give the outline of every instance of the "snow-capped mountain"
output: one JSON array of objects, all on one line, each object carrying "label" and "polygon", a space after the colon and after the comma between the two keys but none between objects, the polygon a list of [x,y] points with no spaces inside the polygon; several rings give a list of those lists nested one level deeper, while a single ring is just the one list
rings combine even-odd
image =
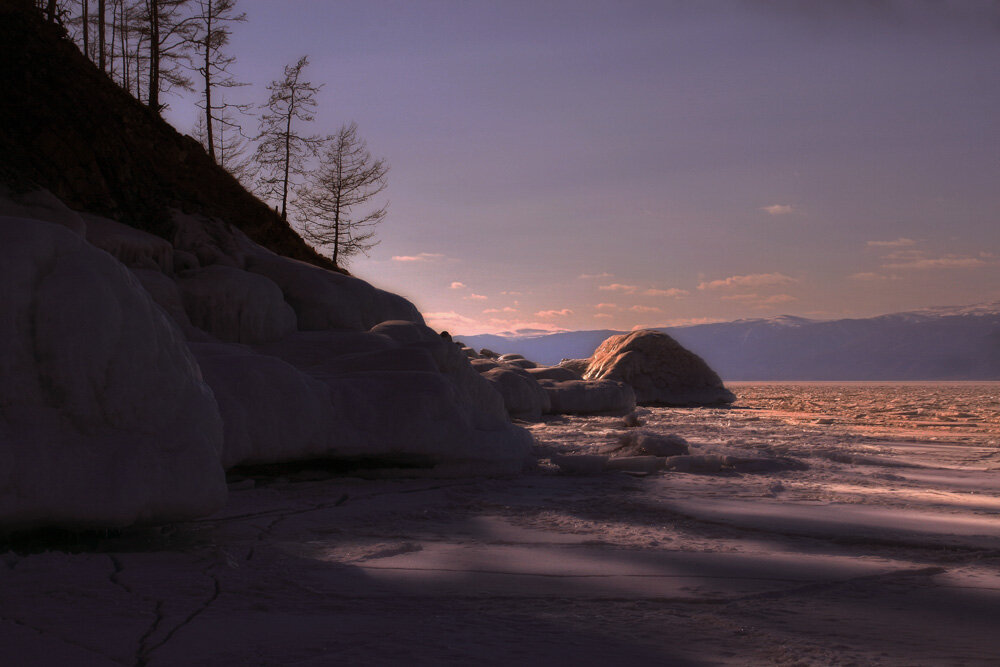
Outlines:
[{"label": "snow-capped mountain", "polygon": [[[1000,379],[1000,302],[964,306],[931,308],[860,319],[816,320],[785,316],[660,329],[699,355],[726,380],[945,380]],[[472,348],[486,347],[498,352],[516,352],[542,363],[556,363],[562,358],[588,357],[600,342],[617,331],[597,330],[517,337],[481,335],[457,337]]]}]

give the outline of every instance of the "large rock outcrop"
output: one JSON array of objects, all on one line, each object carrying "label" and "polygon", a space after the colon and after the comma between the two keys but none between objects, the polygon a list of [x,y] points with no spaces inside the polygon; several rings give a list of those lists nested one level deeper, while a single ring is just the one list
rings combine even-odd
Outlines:
[{"label": "large rock outcrop", "polygon": [[[677,406],[717,405],[733,403],[735,395],[725,388],[720,377],[699,357],[683,347],[668,335],[654,330],[641,330],[611,337],[601,344],[587,362],[583,377],[588,380],[609,379],[628,383],[634,390],[638,404]],[[574,360],[568,363],[568,367],[574,370],[582,366]]]},{"label": "large rock outcrop", "polygon": [[11,529],[49,525],[72,526],[122,526],[138,522],[159,522],[196,517],[218,509],[225,501],[225,481],[219,458],[223,440],[222,423],[214,398],[180,332],[123,265],[65,227],[43,221],[0,217],[0,397],[0,527]]}]

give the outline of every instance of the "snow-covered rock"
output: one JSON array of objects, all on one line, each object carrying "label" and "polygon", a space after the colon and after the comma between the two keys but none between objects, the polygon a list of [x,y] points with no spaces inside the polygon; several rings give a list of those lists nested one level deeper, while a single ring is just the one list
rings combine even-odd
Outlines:
[{"label": "snow-covered rock", "polygon": [[487,380],[501,397],[509,415],[516,418],[528,420],[539,420],[541,415],[551,411],[551,401],[547,392],[532,376],[522,369],[508,364],[502,364],[484,371],[480,375]]},{"label": "snow-covered rock", "polygon": [[248,248],[255,246],[240,230],[220,220],[174,211],[172,218],[174,229],[173,245],[176,250],[194,257],[200,266],[221,265],[239,268],[244,268]]},{"label": "snow-covered rock", "polygon": [[70,209],[60,200],[48,191],[43,189],[26,193],[14,194],[4,185],[0,183],[0,216],[46,221],[61,225],[81,236],[85,235],[87,226],[80,214]]},{"label": "snow-covered rock", "polygon": [[303,331],[338,329],[365,331],[382,322],[389,320],[405,320],[423,324],[423,318],[413,305],[402,297],[376,288],[360,279],[319,268],[299,261],[285,258],[258,247],[246,259],[246,269],[267,277],[279,286],[298,318],[298,328]]},{"label": "snow-covered rock", "polygon": [[118,222],[99,216],[84,213],[80,215],[86,223],[86,238],[89,243],[109,253],[130,268],[157,270],[172,274],[174,265],[174,250],[171,244],[162,238]]},{"label": "snow-covered rock", "polygon": [[192,324],[223,341],[251,344],[267,343],[285,337],[296,329],[296,314],[284,300],[282,292],[275,283],[263,276],[224,265],[214,265],[183,273],[177,280],[185,310]]},{"label": "snow-covered rock", "polygon": [[195,334],[196,330],[192,324],[184,308],[184,304],[177,283],[173,279],[157,270],[145,269],[132,269],[131,271],[151,297],[189,337],[207,338],[202,331],[200,336]]},{"label": "snow-covered rock", "polygon": [[328,442],[322,454],[294,455],[281,451],[279,460],[320,457],[376,460],[379,464],[427,468],[434,475],[483,474],[514,474],[531,463],[531,434],[509,423],[502,399],[472,367],[458,348],[422,324],[404,321],[388,321],[375,327],[369,332],[335,331],[298,332],[279,341],[257,347],[258,352],[279,357],[326,387],[332,412],[326,423]]},{"label": "snow-covered rock", "polygon": [[242,464],[268,463],[328,457],[335,451],[333,443],[338,442],[342,448],[346,438],[358,443],[358,435],[335,429],[334,409],[327,386],[277,357],[255,353],[247,346],[219,343],[190,343],[191,348],[216,399],[223,419],[225,440],[221,462],[227,468]]},{"label": "snow-covered rock", "polygon": [[611,379],[626,382],[635,390],[637,402],[641,404],[676,405],[712,405],[733,403],[735,396],[723,386],[721,379],[701,358],[687,350],[666,334],[652,330],[640,330],[627,334],[612,336],[600,345],[591,357],[584,376],[586,380]]},{"label": "snow-covered rock", "polygon": [[73,526],[114,526],[189,518],[213,512],[225,502],[226,486],[219,458],[222,442],[222,424],[215,401],[179,331],[122,264],[64,227],[36,220],[0,218],[0,397],[0,523],[6,530],[46,525]]},{"label": "snow-covered rock", "polygon": [[624,383],[611,380],[602,380],[592,381],[574,380],[558,381],[542,379],[538,382],[548,396],[550,403],[549,412],[557,414],[604,414],[623,415],[632,412],[636,404],[634,391]]}]

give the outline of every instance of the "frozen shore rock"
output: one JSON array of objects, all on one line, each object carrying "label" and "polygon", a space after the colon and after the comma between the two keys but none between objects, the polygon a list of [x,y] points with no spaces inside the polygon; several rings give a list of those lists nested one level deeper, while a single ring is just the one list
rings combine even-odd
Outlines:
[{"label": "frozen shore rock", "polygon": [[246,270],[265,276],[278,285],[297,317],[299,330],[305,331],[339,329],[366,331],[382,322],[392,320],[404,320],[423,324],[423,318],[413,304],[402,297],[376,288],[363,280],[313,266],[309,264],[277,255],[257,245],[246,259]]},{"label": "frozen shore rock", "polygon": [[[509,422],[501,396],[470,365],[459,349],[422,324],[405,321],[383,322],[368,332],[325,331],[297,333],[281,341],[257,347],[257,352],[278,357],[322,387],[329,411],[312,418],[322,424],[323,437],[302,440],[305,451],[273,451],[271,461],[315,458],[374,459],[384,463],[426,468],[436,474],[514,474],[533,464],[531,434]],[[242,382],[227,381],[235,394],[244,390]],[[255,456],[254,462],[264,462],[269,455],[263,452]]]},{"label": "frozen shore rock", "polygon": [[[482,377],[488,381],[502,398],[507,411],[511,417],[528,420],[539,420],[542,415],[551,411],[551,405],[549,394],[530,374],[518,366],[503,363],[494,365],[481,373]],[[483,364],[476,367],[483,368]]]},{"label": "frozen shore rock", "polygon": [[0,523],[6,530],[47,525],[104,527],[185,519],[210,513],[224,504],[227,490],[219,457],[222,444],[222,424],[215,401],[180,332],[123,265],[64,227],[43,221],[0,217],[0,436]]},{"label": "frozen shore rock", "polygon": [[223,265],[214,265],[184,272],[177,280],[185,311],[191,323],[222,341],[250,344],[265,343],[281,339],[296,330],[296,314],[284,299],[282,292],[275,283],[263,276]]},{"label": "frozen shore rock", "polygon": [[627,384],[611,380],[598,380],[594,381],[576,380],[559,381],[543,379],[538,382],[548,395],[551,406],[549,412],[556,414],[598,414],[623,415],[631,413],[635,408],[636,403],[634,391]]},{"label": "frozen shore rock", "polygon": [[[637,403],[647,405],[688,406],[730,404],[736,396],[726,389],[718,375],[699,357],[683,347],[667,334],[652,330],[640,330],[631,333],[613,336],[604,341],[589,359],[583,377],[587,380],[609,379],[625,382],[634,389]],[[571,360],[560,365],[575,370],[583,365],[577,360]]]}]

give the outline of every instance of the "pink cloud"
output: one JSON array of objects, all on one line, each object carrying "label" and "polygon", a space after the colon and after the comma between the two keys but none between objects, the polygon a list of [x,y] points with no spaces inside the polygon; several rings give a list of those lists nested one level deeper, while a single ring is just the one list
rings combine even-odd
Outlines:
[{"label": "pink cloud", "polygon": [[393,256],[391,261],[404,262],[427,262],[442,259],[446,256],[445,255],[436,253],[420,253],[416,255]]},{"label": "pink cloud", "polygon": [[642,295],[658,297],[681,297],[690,295],[690,292],[686,290],[676,288],[660,289],[651,288],[644,291]]},{"label": "pink cloud", "polygon": [[563,317],[571,315],[575,312],[567,308],[559,310],[547,310],[536,312],[534,316],[545,319],[556,317]]},{"label": "pink cloud", "polygon": [[797,282],[797,280],[789,276],[777,272],[757,274],[735,275],[723,279],[699,283],[698,290],[711,290],[723,288],[742,287],[759,287],[781,285]]},{"label": "pink cloud", "polygon": [[620,292],[628,294],[635,293],[638,289],[638,287],[634,285],[621,284],[617,283],[599,286],[598,290]]}]

